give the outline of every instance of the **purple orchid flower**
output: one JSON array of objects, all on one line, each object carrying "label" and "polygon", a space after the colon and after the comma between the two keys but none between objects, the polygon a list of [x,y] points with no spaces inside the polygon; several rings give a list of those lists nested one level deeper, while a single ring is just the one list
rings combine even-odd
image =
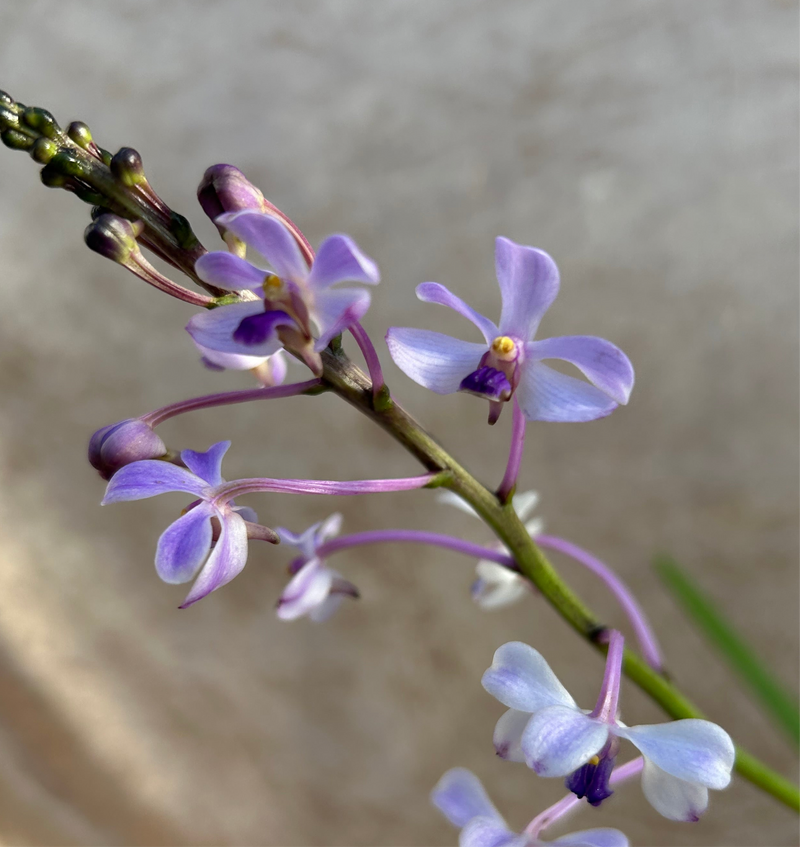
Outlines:
[{"label": "purple orchid flower", "polygon": [[[257,516],[252,509],[235,505],[229,493],[223,488],[225,481],[221,475],[222,460],[231,442],[226,441],[215,444],[206,452],[182,451],[181,458],[187,468],[156,460],[142,460],[124,466],[110,480],[102,504],[142,499],[169,492],[186,492],[199,498],[159,537],[155,558],[156,572],[165,583],[178,584],[195,579],[193,587],[179,608],[186,608],[233,579],[245,567],[248,550],[248,522],[257,523]],[[278,537],[268,538],[263,533],[259,536],[276,542]]]},{"label": "purple orchid flower", "polygon": [[608,784],[621,739],[628,739],[644,755],[642,789],[649,802],[663,816],[676,821],[696,821],[708,806],[708,789],[723,790],[730,782],[735,755],[732,740],[722,728],[706,720],[687,719],[659,725],[626,726],[617,719],[624,640],[619,632],[612,631],[602,689],[594,710],[588,714],[580,709],[537,650],[520,642],[507,643],[497,650],[492,664],[481,681],[487,691],[511,709],[499,719],[493,737],[498,756],[513,761],[523,761],[539,775],[547,777],[567,777],[566,786],[574,793],[596,806],[613,793]]},{"label": "purple orchid flower", "polygon": [[536,847],[547,844],[558,844],[573,847],[628,847],[629,841],[622,831],[609,828],[600,828],[572,833],[550,841],[544,841],[531,832],[516,833],[510,830],[507,824],[491,801],[479,779],[469,769],[455,768],[445,773],[431,793],[431,801],[453,825],[461,828],[459,847]]},{"label": "purple orchid flower", "polygon": [[[559,292],[559,274],[556,264],[546,252],[499,237],[496,241],[496,272],[501,291],[502,307],[499,327],[438,283],[426,282],[415,289],[419,300],[448,306],[475,324],[484,335],[485,343],[465,342],[437,332],[411,328],[391,328],[385,338],[394,361],[411,379],[441,395],[465,390],[490,401],[489,423],[495,423],[504,405],[515,393],[526,420],[559,421],[589,421],[609,415],[618,405],[627,403],[635,378],[631,363],[622,351],[604,339],[588,336],[567,336],[534,341],[540,321]],[[546,359],[559,359],[575,365],[592,384],[560,373],[541,362]]]},{"label": "purple orchid flower", "polygon": [[283,346],[299,355],[318,376],[321,372],[319,353],[337,335],[364,315],[370,304],[370,292],[360,288],[333,288],[337,283],[348,281],[375,284],[379,282],[378,267],[347,235],[330,235],[321,244],[316,258],[309,262],[289,228],[273,214],[252,210],[222,214],[215,221],[247,246],[262,254],[274,270],[266,270],[231,252],[219,251],[205,254],[195,264],[198,276],[207,283],[228,290],[245,292],[251,299],[202,312],[190,320],[187,330],[200,348],[218,354],[258,357],[271,356]]},{"label": "purple orchid flower", "polygon": [[276,530],[282,542],[298,549],[301,555],[290,564],[290,572],[294,574],[278,601],[277,616],[284,620],[293,620],[306,615],[316,622],[325,621],[333,615],[347,596],[358,598],[359,592],[355,585],[345,579],[336,571],[326,566],[317,552],[320,547],[340,532],[342,515],[337,512],[321,522],[316,523],[299,535],[281,527]]}]

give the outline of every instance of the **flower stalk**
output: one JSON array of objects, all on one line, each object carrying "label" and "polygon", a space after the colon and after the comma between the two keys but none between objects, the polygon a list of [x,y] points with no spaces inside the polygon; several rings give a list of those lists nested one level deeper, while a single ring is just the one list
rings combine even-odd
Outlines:
[{"label": "flower stalk", "polygon": [[[18,103],[4,92],[0,92],[0,136],[7,147],[28,151],[43,168],[41,176],[46,186],[65,188],[91,204],[133,222],[141,222],[139,241],[214,296],[219,297],[227,292],[199,279],[194,263],[206,253],[186,219],[158,202],[142,174],[140,160],[124,147],[112,169],[113,156],[96,145],[84,124],[79,131],[65,133],[48,111]],[[394,402],[374,403],[372,383],[341,351],[321,350],[321,384],[377,423],[429,471],[407,488],[441,484],[468,502],[511,553],[521,573],[528,577],[567,623],[603,653],[609,649],[602,637],[607,629],[565,582],[531,538],[510,504],[482,484],[440,446],[412,417]],[[700,710],[672,683],[629,648],[624,649],[621,671],[675,719],[704,717]],[[800,811],[800,792],[797,787],[744,750],[738,749],[735,769],[745,778],[791,808]],[[316,483],[320,488],[305,493],[363,493],[367,490],[400,490],[396,487],[355,490],[358,483]],[[249,484],[247,491],[299,490],[292,480],[293,489],[273,487],[276,481],[252,480],[238,481],[235,485]],[[516,462],[516,446],[511,452],[507,477],[500,492],[514,488],[509,484]],[[231,497],[246,491],[241,488],[227,492]],[[376,481],[397,486],[402,480]],[[434,292],[439,303],[445,295]],[[335,492],[327,486],[340,486]]]}]

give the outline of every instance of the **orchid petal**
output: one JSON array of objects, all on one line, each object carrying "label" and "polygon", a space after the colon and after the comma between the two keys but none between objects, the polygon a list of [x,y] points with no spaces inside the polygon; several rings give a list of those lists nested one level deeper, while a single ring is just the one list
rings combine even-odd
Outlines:
[{"label": "orchid petal", "polygon": [[499,236],[496,240],[495,266],[502,297],[502,311],[499,325],[501,334],[515,336],[524,342],[532,339],[543,316],[557,296],[559,288],[559,271],[553,259],[545,252],[536,248],[521,245]]},{"label": "orchid petal", "polygon": [[202,356],[205,364],[212,369],[249,370],[259,366],[268,360],[269,357],[263,356],[254,356],[231,353],[224,353],[213,350],[200,344],[192,339]]},{"label": "orchid petal", "polygon": [[233,333],[232,338],[233,343],[240,345],[240,349],[249,350],[277,344],[280,346],[280,341],[277,332],[278,328],[283,326],[296,327],[296,321],[283,310],[266,310],[244,317]]},{"label": "orchid petal", "polygon": [[485,610],[491,610],[503,607],[515,602],[525,596],[529,590],[525,579],[505,566],[489,560],[480,560],[476,566],[477,579],[473,583],[471,590],[472,597],[479,607]]},{"label": "orchid petal", "polygon": [[277,527],[276,530],[282,543],[292,546],[298,549],[305,558],[310,560],[314,557],[316,550],[316,534],[320,524],[316,523],[301,533],[294,533],[283,527]]},{"label": "orchid petal", "polygon": [[416,295],[422,302],[434,303],[446,306],[452,309],[475,324],[484,336],[488,345],[500,334],[496,325],[490,320],[473,309],[460,298],[451,292],[443,285],[433,282],[420,283],[416,288]]},{"label": "orchid petal", "polygon": [[318,291],[344,281],[359,282],[369,284],[376,284],[381,280],[377,264],[362,252],[353,239],[346,235],[336,234],[328,237],[320,245],[310,273],[307,280],[309,287]]},{"label": "orchid petal", "polygon": [[503,645],[495,652],[492,665],[483,675],[482,685],[489,693],[509,708],[532,713],[544,708],[557,705],[577,709],[575,702],[553,672],[548,664],[538,651],[526,644],[519,642],[510,642]]},{"label": "orchid petal", "polygon": [[576,366],[590,382],[621,405],[627,404],[634,382],[634,372],[631,362],[621,350],[607,340],[591,336],[564,336],[534,341],[525,345],[526,358],[537,360],[554,358],[567,361]]},{"label": "orchid petal", "polygon": [[503,819],[489,798],[481,782],[475,774],[464,768],[452,768],[443,775],[432,791],[430,797],[431,801],[455,827],[462,828],[474,818],[479,817],[490,818],[504,825]]},{"label": "orchid petal", "polygon": [[224,251],[215,251],[204,254],[195,262],[195,271],[201,280],[211,285],[228,290],[251,290],[261,286],[269,272],[258,268],[246,260],[232,253]]},{"label": "orchid petal", "polygon": [[645,757],[641,781],[642,790],[649,802],[658,813],[671,820],[687,822],[697,822],[708,807],[708,788],[695,782],[685,781],[667,773]]},{"label": "orchid petal", "polygon": [[315,536],[315,542],[317,546],[320,546],[329,540],[339,535],[343,521],[343,517],[341,513],[333,513],[317,525]]},{"label": "orchid petal", "polygon": [[244,520],[232,510],[218,515],[221,528],[219,537],[205,565],[202,569],[189,593],[179,608],[184,609],[230,581],[241,572],[246,563],[248,551],[247,532]]},{"label": "orchid petal", "polygon": [[231,500],[229,504],[233,510],[244,520],[251,523],[258,523],[258,515],[251,507],[243,506],[234,506]]},{"label": "orchid petal", "polygon": [[231,444],[231,440],[215,443],[207,451],[199,452],[187,449],[181,452],[181,458],[192,473],[204,480],[211,486],[218,486],[224,482],[221,472],[221,465],[224,457]]},{"label": "orchid petal", "polygon": [[117,502],[143,499],[169,492],[181,491],[201,497],[208,487],[207,483],[189,471],[165,461],[155,460],[141,460],[125,466],[116,472],[108,484],[102,505]]},{"label": "orchid petal", "polygon": [[343,594],[331,594],[319,604],[308,612],[308,616],[314,623],[323,623],[333,616],[339,608],[347,595]]},{"label": "orchid petal", "polygon": [[276,386],[284,383],[287,373],[287,358],[283,350],[280,350],[268,358],[270,379],[272,385]]},{"label": "orchid petal", "polygon": [[399,368],[413,380],[438,394],[448,394],[458,391],[462,380],[476,369],[487,349],[486,345],[462,341],[440,333],[421,329],[392,327],[387,333],[386,340],[391,356]]},{"label": "orchid petal", "polygon": [[260,253],[275,270],[278,276],[283,279],[297,282],[306,280],[309,274],[309,270],[295,238],[287,227],[275,217],[259,211],[247,210],[224,214],[215,219],[215,223],[220,224],[247,245]]},{"label": "orchid petal", "polygon": [[520,520],[524,522],[539,503],[540,497],[539,492],[532,490],[515,494],[512,503],[514,510]]},{"label": "orchid petal", "polygon": [[608,740],[609,730],[608,725],[586,715],[575,707],[558,705],[542,709],[532,716],[523,734],[521,742],[528,766],[542,777],[561,777],[566,776],[585,764],[602,749]]},{"label": "orchid petal", "polygon": [[474,517],[479,517],[474,508],[457,494],[448,490],[437,493],[436,498],[438,502],[452,506]]},{"label": "orchid petal", "polygon": [[472,819],[462,830],[459,837],[459,847],[526,847],[531,843],[527,836],[514,833],[507,828],[504,823],[499,822],[492,818],[478,817]]},{"label": "orchid petal", "polygon": [[215,511],[206,503],[201,503],[187,512],[170,525],[159,538],[155,558],[155,564],[158,575],[163,581],[172,584],[179,584],[189,581],[195,576],[207,557],[211,548],[212,538],[211,518]]},{"label": "orchid petal", "polygon": [[631,727],[617,727],[616,734],[631,741],[645,756],[666,773],[683,780],[700,784],[716,790],[725,788],[730,782],[735,753],[732,739],[722,728],[706,720],[694,719],[684,719],[669,723]]},{"label": "orchid petal", "polygon": [[607,416],[617,408],[618,403],[600,390],[587,382],[562,374],[539,362],[531,361],[524,363],[521,369],[521,381],[517,391],[517,397],[521,408],[527,420],[570,422],[590,421]]},{"label": "orchid petal", "polygon": [[597,828],[588,830],[571,833],[563,836],[550,843],[563,845],[563,847],[629,847],[630,842],[626,835],[617,829],[609,828]]},{"label": "orchid petal", "polygon": [[525,757],[521,744],[522,736],[531,717],[531,713],[510,709],[501,716],[496,725],[493,735],[493,742],[496,753],[502,759],[515,762],[525,762]]},{"label": "orchid petal", "polygon": [[245,318],[264,313],[264,302],[260,300],[225,305],[194,315],[185,328],[194,341],[203,351],[207,349],[221,353],[243,355],[253,358],[270,356],[281,348],[281,342],[273,335],[260,345],[250,346],[234,341],[233,335]]},{"label": "orchid petal", "polygon": [[545,526],[545,521],[541,518],[535,518],[524,523],[524,526],[526,531],[530,537],[535,539],[536,537],[544,532]]},{"label": "orchid petal", "polygon": [[317,559],[312,559],[299,570],[285,588],[278,602],[277,613],[278,617],[283,620],[293,620],[309,613],[315,608],[324,602],[329,595],[334,576],[333,571],[325,566]]},{"label": "orchid petal", "polygon": [[318,339],[315,344],[315,350],[319,352],[325,348],[333,338],[364,316],[368,310],[371,300],[370,292],[364,289],[346,288],[328,289],[316,292],[312,314],[318,333]]}]

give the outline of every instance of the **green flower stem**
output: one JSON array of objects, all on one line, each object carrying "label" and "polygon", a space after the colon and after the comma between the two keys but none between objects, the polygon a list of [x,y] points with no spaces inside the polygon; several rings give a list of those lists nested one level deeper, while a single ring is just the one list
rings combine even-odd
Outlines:
[{"label": "green flower stem", "polygon": [[[449,471],[442,484],[460,496],[471,505],[511,552],[520,568],[562,617],[581,635],[603,653],[607,649],[601,638],[606,628],[562,579],[529,535],[510,504],[503,505],[495,493],[482,484],[454,459],[409,415],[392,401],[382,403],[378,409],[374,408],[370,383],[364,374],[340,352],[326,352],[322,354],[324,368],[323,383],[353,406],[379,424],[430,471]],[[642,689],[674,719],[705,717],[702,712],[667,679],[653,669],[635,652],[626,648],[623,665],[624,674]],[[738,746],[735,769],[739,774],[792,809],[800,812],[800,792],[799,788]]]}]

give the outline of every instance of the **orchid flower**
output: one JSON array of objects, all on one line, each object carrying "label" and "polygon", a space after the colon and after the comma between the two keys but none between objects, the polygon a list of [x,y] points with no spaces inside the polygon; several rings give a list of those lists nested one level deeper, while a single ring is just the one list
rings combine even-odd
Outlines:
[{"label": "orchid flower", "polygon": [[186,330],[211,362],[221,354],[231,356],[264,357],[274,355],[282,346],[298,354],[318,376],[321,372],[320,352],[337,335],[364,315],[370,304],[370,292],[361,288],[333,288],[337,283],[348,281],[375,284],[379,282],[379,270],[347,235],[331,235],[323,241],[314,260],[301,250],[297,239],[287,226],[273,214],[253,209],[222,214],[214,221],[266,259],[273,270],[261,268],[232,252],[218,251],[207,253],[197,260],[195,270],[202,280],[219,288],[245,293],[250,299],[205,311],[191,318]]},{"label": "orchid flower", "polygon": [[[589,336],[567,336],[534,341],[540,321],[559,291],[559,272],[552,258],[544,251],[515,243],[504,237],[496,238],[496,272],[501,291],[502,307],[499,327],[440,284],[431,282],[419,284],[416,291],[419,300],[448,306],[475,324],[484,336],[484,343],[463,341],[429,330],[392,327],[385,338],[394,361],[411,379],[441,395],[463,390],[489,400],[490,406],[489,423],[495,423],[506,401],[516,394],[525,419],[548,421],[589,421],[609,415],[619,404],[627,404],[634,380],[633,366],[623,352],[606,340]],[[541,362],[547,359],[559,359],[575,365],[592,384],[558,372]]]},{"label": "orchid flower", "polygon": [[531,832],[516,833],[511,830],[490,799],[479,779],[469,769],[455,768],[445,773],[431,793],[431,801],[451,823],[461,829],[459,847],[536,847],[547,844],[558,844],[573,847],[628,847],[629,841],[622,831],[609,828],[600,828],[572,833],[550,841],[543,841]]},{"label": "orchid flower", "polygon": [[642,789],[649,802],[661,815],[676,821],[697,821],[708,805],[708,789],[722,790],[729,784],[735,755],[733,743],[724,729],[706,720],[686,719],[664,724],[628,727],[617,719],[624,640],[619,632],[611,631],[606,668],[600,695],[594,710],[588,713],[580,709],[537,650],[517,641],[500,646],[482,680],[483,688],[511,709],[498,720],[494,735],[495,749],[500,757],[513,761],[523,761],[539,775],[547,777],[567,777],[566,786],[574,793],[596,806],[613,793],[608,784],[621,739],[628,739],[644,756]]},{"label": "orchid flower", "polygon": [[[186,509],[183,514],[163,532],[158,541],[155,559],[156,572],[165,583],[178,584],[195,579],[194,585],[179,608],[185,608],[232,580],[245,567],[248,550],[248,523],[257,524],[257,516],[251,508],[235,506],[221,473],[222,460],[231,442],[225,441],[216,444],[204,452],[182,451],[181,458],[187,468],[156,460],[143,460],[124,465],[110,480],[102,504],[142,499],[169,492],[185,492],[201,498]],[[277,543],[277,535],[261,526],[260,537]]]},{"label": "orchid flower", "polygon": [[359,593],[356,587],[334,570],[326,566],[316,551],[326,542],[340,533],[342,514],[336,513],[321,522],[316,523],[300,534],[295,534],[284,528],[276,528],[282,543],[295,547],[301,555],[291,563],[290,570],[294,575],[284,590],[278,602],[277,615],[284,620],[292,620],[306,615],[316,622],[325,621],[334,614],[346,596],[357,598]]},{"label": "orchid flower", "polygon": [[[522,575],[499,563],[482,558],[476,565],[476,578],[471,587],[471,596],[480,608],[486,610],[498,609],[511,604],[530,594],[533,585]],[[534,490],[515,495],[513,502],[513,507],[529,535],[534,538],[544,530],[544,521],[540,518],[527,519],[538,503],[539,495]],[[473,508],[454,492],[442,491],[437,496],[438,501],[455,507],[468,514],[479,517]],[[498,550],[507,550],[504,545],[498,543],[494,545]]]}]

